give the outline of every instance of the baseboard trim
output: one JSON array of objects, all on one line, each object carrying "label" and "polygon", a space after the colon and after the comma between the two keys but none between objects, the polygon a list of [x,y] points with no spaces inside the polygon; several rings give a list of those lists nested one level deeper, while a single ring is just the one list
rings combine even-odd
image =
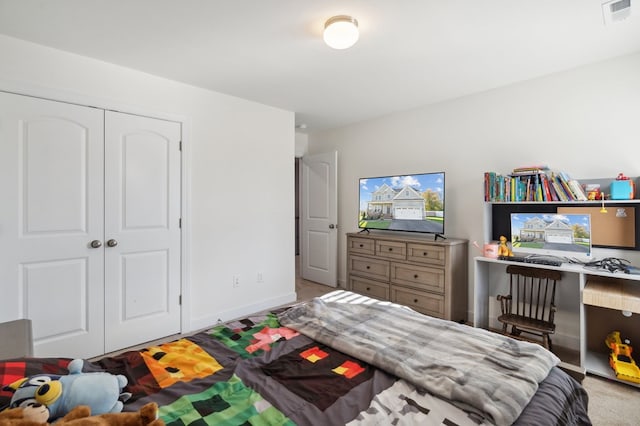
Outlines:
[{"label": "baseboard trim", "polygon": [[217,324],[222,323],[276,307],[295,302],[296,300],[296,292],[292,292],[257,302],[237,307],[195,319],[191,320],[191,329],[183,333],[188,333],[215,326]]}]

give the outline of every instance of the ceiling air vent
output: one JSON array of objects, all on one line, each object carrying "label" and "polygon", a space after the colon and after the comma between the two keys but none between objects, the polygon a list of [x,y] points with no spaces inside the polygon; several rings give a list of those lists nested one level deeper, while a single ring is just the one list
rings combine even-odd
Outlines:
[{"label": "ceiling air vent", "polygon": [[631,0],[602,0],[602,7],[603,17],[605,25],[620,21],[626,18],[630,15],[631,11]]}]

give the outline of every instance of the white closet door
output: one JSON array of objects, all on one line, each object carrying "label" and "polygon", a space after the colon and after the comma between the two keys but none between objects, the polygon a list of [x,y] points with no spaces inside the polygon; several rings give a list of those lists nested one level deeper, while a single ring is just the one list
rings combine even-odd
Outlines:
[{"label": "white closet door", "polygon": [[180,268],[181,264],[180,237],[180,147],[181,127],[179,123],[108,111],[105,117],[105,332],[105,347],[108,352],[180,332]]},{"label": "white closet door", "polygon": [[103,247],[92,248],[91,242],[101,243],[103,235],[103,110],[0,92],[0,321],[27,318],[32,319],[35,355],[43,356],[89,357],[101,354],[104,346],[103,291]]}]

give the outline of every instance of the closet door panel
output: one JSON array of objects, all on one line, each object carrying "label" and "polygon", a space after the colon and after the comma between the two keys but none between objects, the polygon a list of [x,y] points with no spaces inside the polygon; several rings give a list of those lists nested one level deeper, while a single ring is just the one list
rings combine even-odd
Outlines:
[{"label": "closet door panel", "polygon": [[87,137],[86,128],[70,120],[62,118],[45,118],[25,124],[22,148],[23,183],[22,187],[25,234],[55,232],[68,234],[73,233],[86,233],[88,200],[86,188],[88,180],[86,159],[89,141]]},{"label": "closet door panel", "polygon": [[106,351],[112,351],[180,332],[180,227],[180,143],[181,127],[179,123],[107,111],[105,141],[105,240],[117,241],[117,245],[105,249],[105,333]]},{"label": "closet door panel", "polygon": [[171,140],[157,135],[140,133],[127,135],[122,141],[121,175],[124,194],[122,224],[122,230],[128,230],[133,231],[143,229],[148,230],[152,229],[165,230],[169,228],[169,200],[170,194],[168,186],[171,176],[169,157],[171,146]]},{"label": "closet door panel", "polygon": [[103,353],[104,341],[103,293],[104,289],[103,249],[90,246],[93,239],[101,242],[104,230],[103,179],[103,110],[0,92],[0,230],[0,268],[2,275],[0,282],[0,322],[27,317],[32,320],[35,356],[91,357]]},{"label": "closet door panel", "polygon": [[[89,306],[87,306],[87,290],[90,286],[87,280],[87,259],[78,258],[44,262],[35,262],[22,265],[20,281],[24,287],[22,296],[26,302],[26,316],[32,318],[42,318],[34,328],[33,335],[36,342],[46,340],[55,335],[58,340],[63,337],[71,339],[77,335],[82,335],[89,327]],[[59,283],[53,292],[51,288],[52,282]],[[100,341],[95,349],[100,351],[102,345]]]}]

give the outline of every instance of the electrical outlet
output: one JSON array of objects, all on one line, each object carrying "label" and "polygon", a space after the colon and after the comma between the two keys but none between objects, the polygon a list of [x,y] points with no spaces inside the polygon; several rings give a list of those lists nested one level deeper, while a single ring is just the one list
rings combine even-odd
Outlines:
[{"label": "electrical outlet", "polygon": [[234,288],[238,288],[240,285],[240,279],[239,275],[234,275],[232,279],[232,284]]},{"label": "electrical outlet", "polygon": [[257,283],[263,283],[264,281],[263,273],[262,272],[258,272],[257,274],[257,278],[256,279]]}]

